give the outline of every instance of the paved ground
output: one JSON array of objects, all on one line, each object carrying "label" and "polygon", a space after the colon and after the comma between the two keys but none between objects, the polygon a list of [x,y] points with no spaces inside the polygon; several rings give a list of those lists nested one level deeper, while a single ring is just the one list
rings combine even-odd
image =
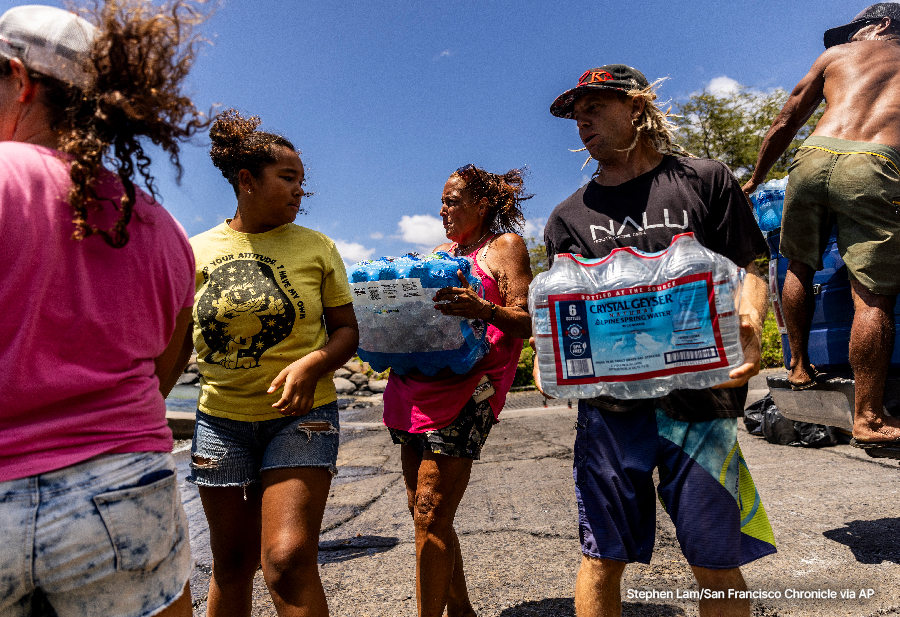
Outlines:
[{"label": "paved ground", "polygon": [[[798,616],[900,617],[900,469],[895,461],[877,461],[846,445],[818,450],[771,445],[742,431],[739,440],[775,531],[779,552],[743,568],[750,589],[781,594],[781,598],[754,601],[754,615],[767,617]],[[514,394],[488,441],[482,460],[474,465],[471,481],[456,521],[473,604],[481,617],[574,616],[573,589],[580,557],[571,463],[576,411],[555,400],[546,409],[539,394]],[[320,542],[319,562],[332,616],[415,616],[413,533],[400,474],[399,452],[380,423],[380,407],[342,411],[342,443],[339,459],[340,472],[333,484]],[[654,558],[649,566],[631,565],[626,572],[623,591],[656,591],[673,597],[651,600],[625,599],[624,616],[697,616],[697,601],[679,596],[697,588],[678,547],[670,520],[659,508]],[[211,560],[204,517],[195,488],[186,483],[182,494],[191,524],[192,549],[198,565],[192,580],[195,615],[204,615]],[[254,615],[275,615],[260,573],[255,585]],[[786,590],[838,595],[829,599],[785,599]],[[751,401],[766,393],[761,376],[751,383]],[[187,472],[188,452],[177,452],[182,478]],[[860,589],[872,589],[871,597],[860,597]]]}]

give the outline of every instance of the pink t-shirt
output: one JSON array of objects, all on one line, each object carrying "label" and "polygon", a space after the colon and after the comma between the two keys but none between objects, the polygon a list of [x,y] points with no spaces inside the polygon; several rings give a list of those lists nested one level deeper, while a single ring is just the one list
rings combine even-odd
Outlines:
[{"label": "pink t-shirt", "polygon": [[[82,241],[73,240],[73,208],[66,202],[69,188],[68,166],[53,149],[15,142],[0,142],[0,234],[4,260],[0,275],[0,482],[63,468],[101,454],[172,450],[172,435],[165,420],[165,404],[154,373],[154,359],[162,353],[172,336],[178,311],[193,304],[195,261],[184,230],[162,207],[140,190],[128,231],[131,239],[123,249],[112,249],[96,234]],[[101,211],[91,206],[87,220],[102,229],[109,229],[119,214],[106,202]],[[121,193],[115,176],[106,171],[98,191],[102,197]]]},{"label": "pink t-shirt", "polygon": [[[495,394],[488,399],[496,420],[505,403],[506,397],[514,379],[522,346],[522,340],[511,336],[489,324],[486,335],[491,344],[491,349],[468,373],[440,378],[417,374],[401,375],[391,372],[384,396],[384,424],[389,427],[413,433],[420,433],[446,427],[456,418],[473,393],[481,378],[486,374],[495,388]],[[473,273],[481,279],[485,298],[499,306],[506,306],[496,281],[477,264],[476,254],[483,247],[479,246],[469,256],[473,261]]]}]

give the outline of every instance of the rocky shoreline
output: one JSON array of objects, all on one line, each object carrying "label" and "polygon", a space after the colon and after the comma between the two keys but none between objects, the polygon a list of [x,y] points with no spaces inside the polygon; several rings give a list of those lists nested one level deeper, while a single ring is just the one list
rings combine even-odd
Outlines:
[{"label": "rocky shoreline", "polygon": [[[338,397],[345,397],[350,396],[365,399],[377,398],[379,403],[387,384],[387,373],[375,373],[367,363],[355,358],[346,363],[334,373],[334,384]],[[193,354],[185,370],[177,381],[177,385],[199,385],[200,377],[196,354]],[[349,401],[342,407],[353,406],[353,402]],[[375,404],[375,401],[362,401]]]}]

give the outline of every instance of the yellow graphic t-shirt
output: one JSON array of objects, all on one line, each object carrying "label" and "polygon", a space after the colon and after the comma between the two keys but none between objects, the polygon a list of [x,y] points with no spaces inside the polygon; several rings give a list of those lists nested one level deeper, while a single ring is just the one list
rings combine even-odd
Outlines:
[{"label": "yellow graphic t-shirt", "polygon": [[[283,417],[272,405],[281,398],[282,388],[271,394],[266,393],[272,380],[289,364],[324,345],[327,340],[322,308],[351,304],[352,298],[343,262],[333,241],[323,234],[294,224],[287,224],[265,233],[247,234],[232,230],[227,222],[190,239],[196,261],[196,284],[193,337],[202,379],[198,408],[208,415],[242,421],[259,421]],[[331,373],[317,383],[313,407],[336,401],[336,396]]]}]

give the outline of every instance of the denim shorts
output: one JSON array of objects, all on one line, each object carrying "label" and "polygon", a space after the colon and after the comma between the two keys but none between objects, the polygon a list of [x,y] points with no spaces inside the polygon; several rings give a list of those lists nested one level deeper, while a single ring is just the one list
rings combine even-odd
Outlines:
[{"label": "denim shorts", "polygon": [[735,568],[776,551],[774,536],[764,508],[737,443],[737,419],[723,418],[698,422],[684,422],[672,419],[661,408],[623,413],[601,411],[580,400],[574,450],[574,471],[582,552],[589,557],[649,564],[654,543],[657,500],[654,491],[653,469],[658,469],[659,482],[656,492],[675,526],[677,539],[688,564],[714,570]]},{"label": "denim shorts", "polygon": [[57,614],[61,617],[78,616],[151,616],[163,610],[179,598],[192,570],[186,517],[181,504],[173,457],[168,453],[145,452],[103,455],[64,469],[0,483],[0,616],[31,617],[34,604],[41,607],[38,614]]},{"label": "denim shorts", "polygon": [[[208,415],[198,410],[191,450],[191,474],[186,480],[200,486],[220,487],[245,486],[261,481],[260,472],[271,469],[301,467],[326,467],[333,476],[337,474],[337,456],[339,441],[339,416],[337,404],[333,402],[314,408],[305,416],[291,416],[256,422],[239,421]],[[306,427],[311,424],[320,426]]]}]

